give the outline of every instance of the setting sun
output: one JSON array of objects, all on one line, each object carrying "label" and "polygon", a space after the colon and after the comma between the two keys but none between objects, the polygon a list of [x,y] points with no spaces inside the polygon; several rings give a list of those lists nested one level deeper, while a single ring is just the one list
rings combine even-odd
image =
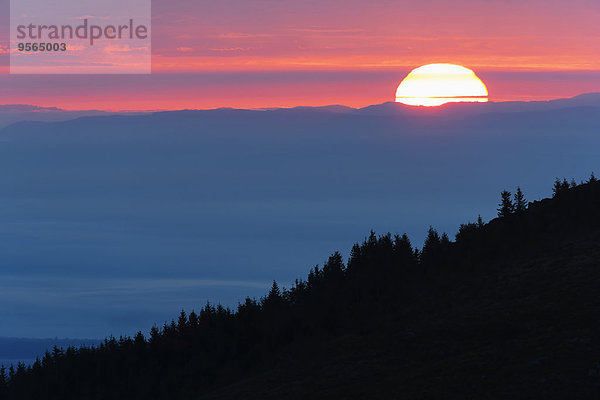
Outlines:
[{"label": "setting sun", "polygon": [[458,65],[450,64],[429,64],[417,68],[411,71],[398,87],[396,93],[396,101],[407,105],[420,106],[437,106],[451,102],[487,102],[488,93],[485,86],[472,70]]}]

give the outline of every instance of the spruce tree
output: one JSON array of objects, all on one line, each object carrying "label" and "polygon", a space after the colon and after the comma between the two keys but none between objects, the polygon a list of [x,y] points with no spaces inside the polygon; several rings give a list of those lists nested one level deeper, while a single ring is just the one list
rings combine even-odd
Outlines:
[{"label": "spruce tree", "polygon": [[138,331],[135,336],[134,339],[134,344],[139,347],[144,347],[146,343],[145,337],[141,331]]},{"label": "spruce tree", "polygon": [[263,299],[262,304],[264,308],[271,308],[271,309],[279,307],[283,303],[283,299],[281,294],[281,290],[275,280],[273,282],[272,286],[267,296]]},{"label": "spruce tree", "polygon": [[8,383],[8,379],[4,365],[0,365],[0,394],[1,398],[4,398],[5,391]]},{"label": "spruce tree", "polygon": [[448,235],[444,232],[441,237],[440,242],[442,245],[443,246],[449,246],[450,242]]},{"label": "spruce tree", "polygon": [[150,337],[149,341],[152,343],[156,343],[160,338],[160,332],[157,326],[155,325],[151,328],[150,333]]},{"label": "spruce tree", "polygon": [[337,279],[337,277],[342,276],[345,268],[343,262],[341,254],[337,250],[333,255],[329,257],[328,261],[324,264],[323,269],[323,273],[326,279]]},{"label": "spruce tree", "polygon": [[416,260],[414,256],[414,250],[410,240],[406,233],[401,236],[395,235],[394,239],[393,250],[397,262],[399,267],[407,267],[412,266],[416,264]]},{"label": "spruce tree", "polygon": [[514,211],[514,205],[511,199],[511,192],[505,190],[501,192],[501,201],[499,204],[500,207],[497,209],[498,213],[498,217],[505,217],[513,213]]},{"label": "spruce tree", "polygon": [[177,331],[181,333],[182,332],[186,329],[188,320],[185,311],[182,309],[179,316],[177,324]]},{"label": "spruce tree", "polygon": [[555,197],[562,191],[562,187],[561,182],[559,179],[560,178],[556,178],[553,185],[553,197]]},{"label": "spruce tree", "polygon": [[517,190],[514,196],[514,210],[515,212],[519,212],[524,211],[527,207],[527,202],[524,195],[521,190],[520,187],[517,187]]},{"label": "spruce tree", "polygon": [[198,318],[197,314],[192,310],[189,315],[188,320],[190,326],[193,327],[197,326],[199,321]]},{"label": "spruce tree", "polygon": [[593,183],[597,182],[597,178],[595,176],[593,172],[592,172],[589,179],[587,183]]},{"label": "spruce tree", "polygon": [[441,257],[441,247],[442,249],[441,239],[438,233],[434,228],[430,226],[422,249],[420,253],[420,260],[422,265],[426,267],[433,266],[438,264]]}]

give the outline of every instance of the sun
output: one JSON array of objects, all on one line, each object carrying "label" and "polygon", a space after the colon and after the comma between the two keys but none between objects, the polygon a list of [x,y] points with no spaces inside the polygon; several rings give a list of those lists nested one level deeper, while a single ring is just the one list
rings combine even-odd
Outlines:
[{"label": "sun", "polygon": [[399,85],[396,92],[396,102],[414,106],[438,106],[451,102],[487,102],[488,91],[483,83],[472,70],[455,64],[429,64],[413,69]]}]

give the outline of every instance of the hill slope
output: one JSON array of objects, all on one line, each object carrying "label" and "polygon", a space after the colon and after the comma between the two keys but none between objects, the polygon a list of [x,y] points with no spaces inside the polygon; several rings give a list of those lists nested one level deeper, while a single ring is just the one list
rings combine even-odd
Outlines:
[{"label": "hill slope", "polygon": [[278,364],[267,372],[218,390],[199,399],[294,399],[298,398],[367,399],[535,399],[597,398],[600,394],[600,299],[597,294],[600,284],[600,229],[592,233],[571,237],[552,249],[534,254],[486,263],[486,273],[452,281],[436,291],[435,300],[412,304],[409,309],[388,314],[385,319],[375,322],[361,334],[348,334],[304,347],[295,348],[280,356]]},{"label": "hill slope", "polygon": [[431,230],[422,250],[414,250],[406,236],[370,236],[354,246],[347,266],[336,252],[322,268],[314,267],[306,281],[297,281],[294,287],[282,291],[275,285],[259,303],[249,298],[235,312],[208,304],[199,313],[181,314],[178,320],[152,331],[148,341],[140,333],[134,338],[107,339],[99,348],[56,350],[29,368],[20,367],[11,373],[8,388],[0,382],[0,395],[7,399],[194,398],[206,399],[333,398],[347,399],[532,398],[597,398],[600,392],[600,299],[597,295],[600,284],[600,183],[592,182],[568,189],[559,187],[554,198],[532,203],[527,209],[490,222],[462,225],[455,243]]},{"label": "hill slope", "polygon": [[[374,311],[376,317],[353,333],[293,348],[279,358],[278,364],[269,371],[213,392],[200,399],[334,398],[347,399],[442,399],[597,398],[600,394],[600,209],[600,183],[582,185],[559,193],[554,198],[532,203],[524,214],[495,219],[465,242],[458,241],[452,271],[437,271],[423,280],[418,280],[408,303],[400,302],[384,313]],[[466,261],[467,254],[477,256]],[[475,245],[471,252],[464,250]]]}]

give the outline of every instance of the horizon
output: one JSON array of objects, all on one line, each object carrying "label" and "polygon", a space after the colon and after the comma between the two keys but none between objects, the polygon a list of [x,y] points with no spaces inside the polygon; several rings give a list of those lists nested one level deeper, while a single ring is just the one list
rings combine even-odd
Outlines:
[{"label": "horizon", "polygon": [[430,110],[441,109],[449,107],[467,107],[473,105],[481,106],[485,107],[486,104],[512,103],[547,103],[559,100],[569,100],[586,96],[596,95],[600,95],[600,91],[596,92],[585,92],[566,97],[561,97],[542,99],[516,100],[490,100],[486,102],[476,102],[464,101],[433,106],[419,106],[403,104],[393,100],[359,106],[354,106],[338,103],[315,105],[307,105],[303,104],[277,107],[278,106],[266,106],[250,108],[241,108],[229,106],[222,106],[211,108],[185,108],[163,109],[125,109],[121,110],[109,109],[74,109],[62,108],[55,106],[44,106],[36,104],[16,103],[10,103],[0,104],[0,107],[33,107],[42,111],[89,112],[104,112],[108,114],[131,113],[151,113],[177,111],[201,111],[232,110],[260,111],[285,110],[291,110],[297,108],[314,108],[343,107],[358,111],[367,108],[391,103],[395,104],[400,108],[405,108],[413,110]]}]

